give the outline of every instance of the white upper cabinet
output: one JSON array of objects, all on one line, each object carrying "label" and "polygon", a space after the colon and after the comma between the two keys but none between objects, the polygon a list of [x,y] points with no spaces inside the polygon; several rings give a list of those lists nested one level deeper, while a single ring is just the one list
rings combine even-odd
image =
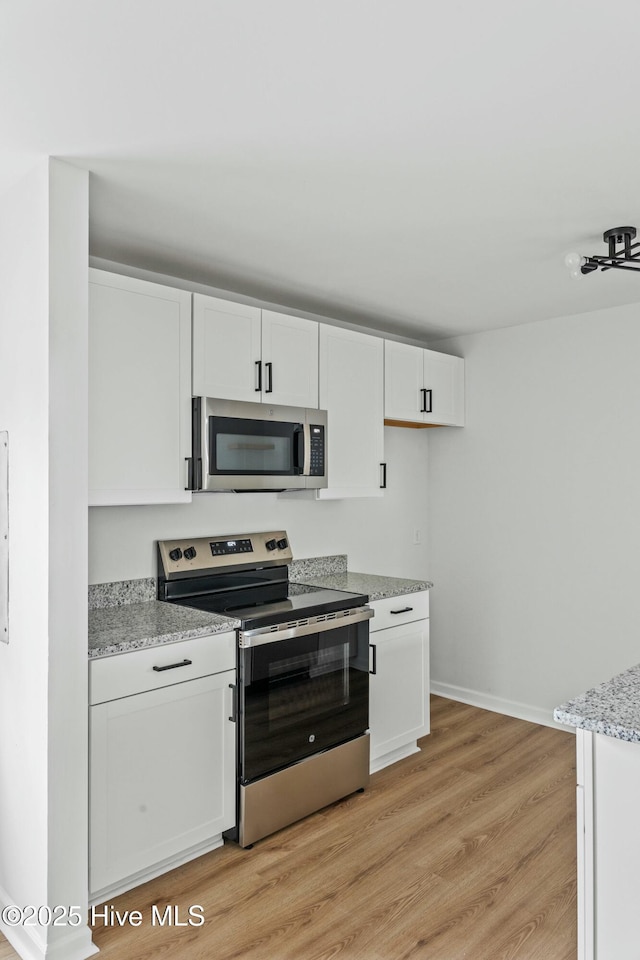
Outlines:
[{"label": "white upper cabinet", "polygon": [[254,402],[261,400],[258,387],[258,364],[261,358],[261,310],[257,308],[194,293],[193,302],[193,395]]},{"label": "white upper cabinet", "polygon": [[193,299],[193,395],[303,407],[318,408],[318,322],[196,294]]},{"label": "white upper cabinet", "polygon": [[424,374],[425,406],[424,422],[445,425],[464,426],[464,359],[431,350],[424,350]]},{"label": "white upper cabinet", "polygon": [[423,349],[418,347],[398,342],[385,340],[384,345],[384,363],[385,367],[384,378],[385,385],[384,418],[411,421],[422,421],[421,406],[424,372]]},{"label": "white upper cabinet", "polygon": [[191,294],[161,285],[92,269],[89,274],[89,505],[189,502],[192,494],[187,490],[187,459],[191,454],[191,333],[190,328]]},{"label": "white upper cabinet", "polygon": [[385,340],[385,419],[425,424],[462,426],[464,422],[464,359],[402,343]]},{"label": "white upper cabinet", "polygon": [[262,310],[263,402],[318,409],[318,322],[278,313],[268,310]]},{"label": "white upper cabinet", "polygon": [[328,410],[328,488],[317,491],[318,499],[381,496],[383,492],[384,428],[383,387],[383,341],[379,338],[324,324],[320,324],[320,408]]}]

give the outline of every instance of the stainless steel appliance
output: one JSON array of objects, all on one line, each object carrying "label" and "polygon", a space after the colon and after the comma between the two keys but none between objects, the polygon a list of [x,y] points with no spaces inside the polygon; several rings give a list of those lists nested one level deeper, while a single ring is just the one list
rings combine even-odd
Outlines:
[{"label": "stainless steel appliance", "polygon": [[327,486],[327,412],[321,410],[197,397],[193,401],[193,456],[190,485],[196,491],[247,491],[319,488]]},{"label": "stainless steel appliance", "polygon": [[239,620],[237,659],[237,827],[227,835],[244,847],[351,793],[365,788],[369,779],[369,618],[374,615],[366,596],[290,583],[287,565],[293,558],[285,530],[238,535],[158,542],[158,599],[225,614]]}]

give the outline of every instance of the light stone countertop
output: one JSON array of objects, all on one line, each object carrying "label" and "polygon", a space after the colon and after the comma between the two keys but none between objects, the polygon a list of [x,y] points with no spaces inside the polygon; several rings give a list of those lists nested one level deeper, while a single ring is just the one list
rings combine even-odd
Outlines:
[{"label": "light stone countertop", "polygon": [[296,574],[296,582],[302,582],[307,585],[320,588],[333,589],[359,594],[366,594],[370,601],[385,599],[428,590],[434,585],[429,581],[422,581],[347,571],[314,576],[312,572],[308,574]]},{"label": "light stone countertop", "polygon": [[[219,614],[202,612],[190,607],[154,600],[156,583],[152,577],[138,580],[91,585],[89,589],[89,658],[93,659],[132,651],[143,648],[237,629],[241,622]],[[320,588],[341,590],[349,593],[364,594],[372,601],[428,590],[433,586],[431,582],[352,572],[348,572],[346,554],[295,561],[290,565],[289,574],[291,582]]]},{"label": "light stone countertop", "polygon": [[175,604],[153,600],[114,606],[106,606],[89,611],[89,658],[91,659],[124,653],[144,648],[191,638],[235,630],[240,624],[238,620],[213,613],[207,613]]},{"label": "light stone countertop", "polygon": [[554,719],[559,723],[587,730],[626,741],[640,742],[640,665],[637,665],[600,684],[581,695],[557,707],[554,711]]}]

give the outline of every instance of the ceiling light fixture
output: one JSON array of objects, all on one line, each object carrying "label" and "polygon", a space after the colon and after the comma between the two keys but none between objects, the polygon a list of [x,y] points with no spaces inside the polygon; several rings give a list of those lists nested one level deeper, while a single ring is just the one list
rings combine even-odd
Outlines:
[{"label": "ceiling light fixture", "polygon": [[598,255],[587,257],[575,252],[569,253],[565,259],[565,263],[572,277],[576,278],[599,270],[619,269],[640,272],[640,242],[633,243],[637,233],[636,227],[624,226],[607,230],[603,233],[603,241],[608,244],[608,256]]}]

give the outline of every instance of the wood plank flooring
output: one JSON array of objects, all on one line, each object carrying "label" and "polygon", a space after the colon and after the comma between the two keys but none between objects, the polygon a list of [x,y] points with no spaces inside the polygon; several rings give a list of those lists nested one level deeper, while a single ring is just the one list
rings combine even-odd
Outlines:
[{"label": "wood plank flooring", "polygon": [[[145,922],[139,928],[97,925],[93,936],[104,960],[397,960],[576,960],[575,738],[572,733],[551,729],[433,696],[432,734],[421,741],[421,752],[374,775],[366,792],[346,799],[262,841],[247,852],[230,844],[111,901],[116,910],[141,910]],[[205,919],[203,926],[163,927],[150,923],[154,903],[162,914],[167,904],[176,907],[185,923],[190,905],[202,905]],[[16,957],[0,938],[0,960]]]}]

